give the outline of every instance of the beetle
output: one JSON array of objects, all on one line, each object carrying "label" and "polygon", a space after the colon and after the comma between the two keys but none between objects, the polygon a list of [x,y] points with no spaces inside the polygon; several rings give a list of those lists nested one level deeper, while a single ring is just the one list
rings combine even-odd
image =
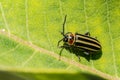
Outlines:
[{"label": "beetle", "polygon": [[[63,32],[60,33],[64,36],[63,37],[60,41],[59,39],[57,46],[60,48],[62,48],[59,55],[60,55],[59,59],[60,59],[63,49],[67,47],[71,47],[71,46],[75,48],[79,48],[82,52],[83,50],[83,53],[86,55],[91,55],[89,54],[94,53],[95,55],[96,52],[101,50],[101,46],[99,41],[95,38],[91,37],[89,32],[85,33],[86,34],[75,33],[69,32],[65,33],[65,27],[66,19],[67,15],[66,14],[64,19],[63,26]],[[59,43],[63,41],[64,44],[62,46],[58,45],[61,44]],[[79,60],[80,62],[80,56],[78,56]]]}]

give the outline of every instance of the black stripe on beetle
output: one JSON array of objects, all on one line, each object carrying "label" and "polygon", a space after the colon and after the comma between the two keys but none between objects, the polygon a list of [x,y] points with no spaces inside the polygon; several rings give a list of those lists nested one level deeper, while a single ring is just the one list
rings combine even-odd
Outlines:
[{"label": "black stripe on beetle", "polygon": [[[63,27],[63,32],[60,33],[64,36],[63,37],[59,42],[58,40],[58,45],[57,46],[61,48],[62,48],[60,52],[60,57],[61,55],[61,54],[63,50],[63,49],[67,49],[67,47],[71,47],[75,49],[76,47],[77,49],[75,50],[81,49],[86,55],[90,55],[91,52],[96,52],[101,50],[101,46],[99,41],[95,38],[91,37],[89,32],[85,33],[86,34],[82,34],[76,33],[74,34],[71,32],[64,33],[65,29],[64,26],[65,28],[65,24],[67,15],[66,15],[64,20]],[[59,46],[59,45],[62,40],[64,43],[62,46]],[[78,57],[80,61],[80,56],[78,56]]]},{"label": "black stripe on beetle", "polygon": [[95,39],[88,36],[83,35],[79,34],[76,35],[76,36],[78,40],[87,42],[95,44],[101,47],[101,46],[98,40]]},{"label": "black stripe on beetle", "polygon": [[99,49],[99,48],[92,45],[87,44],[79,42],[75,42],[75,46],[80,47],[78,48],[85,49],[87,51],[98,51]]}]

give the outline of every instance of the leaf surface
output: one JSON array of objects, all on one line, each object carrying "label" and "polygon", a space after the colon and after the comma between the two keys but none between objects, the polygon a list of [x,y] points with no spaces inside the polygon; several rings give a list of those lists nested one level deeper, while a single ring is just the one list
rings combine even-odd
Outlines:
[{"label": "leaf surface", "polygon": [[[62,73],[63,74],[59,75],[58,80],[59,80],[61,75],[72,73],[86,72],[86,71],[100,76],[104,78],[111,79],[119,79],[120,75],[120,58],[119,60],[120,55],[119,54],[120,50],[119,45],[120,47],[120,22],[119,24],[120,18],[120,7],[119,9],[120,1],[118,0],[63,0],[11,0],[7,1],[5,0],[1,0],[0,3],[0,69],[4,71],[9,71],[13,74],[22,75],[22,78],[26,79],[25,76],[26,74],[30,78],[31,73],[35,75],[33,76],[43,75],[48,76],[52,75],[53,76],[58,70],[58,74]],[[57,60],[59,59],[59,54],[60,50],[61,49],[57,48],[57,43],[62,37],[59,31],[62,31],[62,26],[64,18],[64,17],[67,13],[67,20],[65,28],[65,32],[73,32],[73,33],[77,32],[83,34],[87,33],[85,32],[90,32],[92,37],[97,37],[97,39],[101,42],[102,48],[102,56],[100,59],[96,60],[92,60],[89,62],[83,57],[81,57],[81,62],[78,62],[78,59],[76,55],[72,54],[65,50],[63,50],[63,55],[62,53],[61,61]],[[34,73],[38,68],[38,74]],[[46,73],[47,74],[39,74],[43,72],[42,71]],[[83,79],[87,80],[84,76]],[[48,74],[47,71],[51,71]],[[26,73],[24,72],[28,72],[28,74]],[[35,79],[39,79],[41,78],[37,78]],[[79,76],[76,77],[79,78]]]}]

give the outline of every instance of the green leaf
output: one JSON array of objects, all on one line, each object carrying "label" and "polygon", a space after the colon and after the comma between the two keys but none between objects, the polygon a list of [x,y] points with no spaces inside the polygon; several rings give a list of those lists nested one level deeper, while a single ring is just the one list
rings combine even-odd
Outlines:
[{"label": "green leaf", "polygon": [[[36,79],[38,80],[43,79],[50,80],[49,76],[53,80],[67,79],[71,80],[75,79],[84,78],[81,80],[87,80],[94,77],[102,79],[120,79],[120,56],[119,54],[120,50],[119,45],[120,47],[120,32],[119,34],[120,28],[120,9],[119,4],[120,6],[119,0],[63,0],[8,0],[10,1],[5,0],[1,0],[0,3],[0,74],[3,74],[0,78],[6,80],[13,78],[18,80],[32,80]],[[73,33],[77,32],[83,34],[90,31],[92,37],[96,37],[100,42],[102,46],[102,57],[96,60],[92,60],[89,62],[83,57],[81,57],[81,62],[79,62],[77,56],[65,50],[64,49],[61,57],[61,61],[59,61],[59,54],[60,50],[57,46],[57,43],[62,37],[59,31],[62,31],[62,26],[64,17],[67,13],[67,20],[65,28],[65,32],[73,32]],[[4,76],[9,76],[8,78]]]}]

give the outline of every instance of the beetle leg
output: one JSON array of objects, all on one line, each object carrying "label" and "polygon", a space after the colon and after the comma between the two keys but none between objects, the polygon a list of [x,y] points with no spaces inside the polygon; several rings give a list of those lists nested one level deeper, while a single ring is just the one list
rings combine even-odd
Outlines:
[{"label": "beetle leg", "polygon": [[58,32],[62,33],[60,34],[64,36],[64,33],[60,31]]},{"label": "beetle leg", "polygon": [[59,62],[61,59],[61,55],[64,48],[63,46],[61,50],[60,49],[59,58]]},{"label": "beetle leg", "polygon": [[88,60],[88,62],[90,62],[91,56],[91,55],[90,53]]},{"label": "beetle leg", "polygon": [[88,33],[85,33],[85,35],[90,36],[90,32],[86,32]]},{"label": "beetle leg", "polygon": [[58,41],[57,47],[61,47],[59,45],[60,43],[63,39],[62,39]]},{"label": "beetle leg", "polygon": [[81,60],[79,54],[78,57],[79,63]]}]

